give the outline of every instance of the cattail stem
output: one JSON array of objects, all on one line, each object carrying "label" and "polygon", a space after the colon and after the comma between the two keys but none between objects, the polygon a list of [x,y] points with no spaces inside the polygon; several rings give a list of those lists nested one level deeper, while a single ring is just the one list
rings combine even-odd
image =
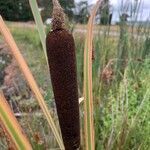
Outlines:
[{"label": "cattail stem", "polygon": [[46,44],[49,64],[52,83],[54,94],[57,110],[60,126],[64,143],[65,149],[68,150],[77,150],[80,146],[80,135],[79,114],[78,92],[77,81],[76,61],[75,50],[75,46],[73,37],[65,28],[65,16],[63,10],[57,0],[53,0],[54,9],[53,10],[53,14],[52,27],[53,31],[49,32],[46,39]]}]

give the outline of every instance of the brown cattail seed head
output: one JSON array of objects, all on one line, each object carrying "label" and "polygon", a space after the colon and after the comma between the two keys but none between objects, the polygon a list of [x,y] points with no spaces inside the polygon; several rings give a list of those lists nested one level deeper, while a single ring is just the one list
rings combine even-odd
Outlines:
[{"label": "brown cattail seed head", "polygon": [[64,28],[65,26],[65,16],[63,10],[57,0],[53,0],[54,10],[53,9],[53,14],[52,27],[53,31],[49,32],[46,39],[46,44],[48,59],[50,70],[52,85],[54,93],[54,96],[56,104],[60,127],[61,129],[63,141],[64,142],[65,150],[77,150],[80,146],[80,133],[79,112],[78,91],[77,80],[76,61],[75,50],[75,46],[73,36]]},{"label": "brown cattail seed head", "polygon": [[64,30],[57,30],[50,32],[47,36],[46,42],[48,58],[50,69],[51,78],[54,94],[57,110],[60,126],[64,143],[65,147],[65,150],[76,150],[80,145],[80,136],[79,115],[79,111],[78,94],[76,64],[75,49],[74,40],[72,36],[67,30],[63,29]]},{"label": "brown cattail seed head", "polygon": [[53,16],[52,23],[52,30],[63,29],[65,26],[65,15],[62,8],[59,3],[58,0],[53,0],[53,11],[52,18]]}]

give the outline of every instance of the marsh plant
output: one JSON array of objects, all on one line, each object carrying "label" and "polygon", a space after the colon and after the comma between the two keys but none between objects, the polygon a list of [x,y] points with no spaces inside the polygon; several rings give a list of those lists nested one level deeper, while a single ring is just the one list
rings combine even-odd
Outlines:
[{"label": "marsh plant", "polygon": [[[122,150],[135,149],[148,150],[150,146],[150,129],[149,125],[150,117],[150,80],[150,27],[149,18],[144,24],[138,21],[139,15],[139,11],[142,10],[142,1],[140,0],[133,3],[128,3],[122,0],[119,8],[120,20],[119,25],[110,26],[112,25],[100,26],[93,28],[93,20],[96,14],[96,10],[100,5],[95,6],[90,17],[87,29],[87,34],[75,32],[78,26],[74,26],[73,37],[64,26],[65,20],[62,20],[62,13],[55,14],[60,16],[53,21],[52,31],[48,33],[47,38],[41,41],[38,35],[37,31],[28,28],[23,30],[15,27],[9,29],[14,37],[36,80],[40,88],[32,86],[34,83],[31,76],[31,72],[26,73],[23,66],[22,69],[33,93],[31,97],[33,104],[28,106],[22,110],[20,102],[18,104],[19,112],[23,115],[17,120],[24,129],[29,143],[31,143],[33,149],[54,149],[52,148],[64,149],[64,145],[68,149],[76,148],[80,146],[82,149],[95,150],[115,150],[117,149]],[[46,36],[45,29],[41,22],[36,19],[42,19],[34,15],[38,27],[38,31],[41,37]],[[0,146],[3,145],[3,150],[8,148],[8,142],[1,137]],[[130,22],[121,16],[126,13],[129,13]],[[77,98],[85,96],[83,101],[79,106]],[[38,13],[36,7],[31,7],[34,14]],[[4,33],[4,29],[1,20],[0,25],[1,32]],[[35,6],[36,0],[31,0],[29,4]],[[51,83],[49,76],[48,64],[49,62],[51,77]],[[58,4],[56,9],[62,10]],[[80,129],[79,126],[79,111],[80,113]],[[46,103],[43,105],[45,97]],[[101,4],[99,0],[97,4]],[[26,39],[23,38],[25,34]],[[46,61],[46,54],[48,58]],[[60,134],[62,132],[62,139]],[[41,51],[42,47],[44,51]],[[54,101],[56,101],[56,107]]]}]

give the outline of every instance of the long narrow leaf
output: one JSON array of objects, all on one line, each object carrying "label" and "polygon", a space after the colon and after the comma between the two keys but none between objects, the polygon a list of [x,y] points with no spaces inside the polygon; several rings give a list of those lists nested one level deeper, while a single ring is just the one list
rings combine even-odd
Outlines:
[{"label": "long narrow leaf", "polygon": [[46,37],[46,35],[42,19],[38,8],[37,1],[35,0],[29,0],[29,1],[31,8],[34,18],[34,19],[36,23],[37,28],[39,33],[40,38],[44,52],[47,63],[48,64],[47,54],[46,49],[45,41]]},{"label": "long narrow leaf", "polygon": [[46,118],[50,126],[51,127],[55,137],[61,149],[64,149],[63,143],[61,138],[56,127],[52,118],[47,107],[43,97],[33,76],[27,64],[19,50],[19,49],[16,44],[9,30],[5,24],[1,16],[0,17],[0,30],[5,39],[5,40],[9,46],[11,51],[13,55],[17,61],[19,66],[23,73],[31,89],[35,95],[36,98]]},{"label": "long narrow leaf", "polygon": [[20,150],[32,150],[32,148],[24,133],[23,132],[23,131],[20,126],[18,122],[10,108],[10,107],[7,102],[2,92],[0,92],[0,119],[2,122],[2,123],[5,127],[7,131],[15,145],[16,148]]},{"label": "long narrow leaf", "polygon": [[94,127],[93,110],[93,103],[92,86],[92,51],[93,33],[93,27],[94,21],[96,14],[97,11],[102,1],[98,0],[91,14],[88,24],[86,40],[85,44],[84,55],[84,96],[85,100],[84,103],[85,121],[85,141],[86,149],[89,150],[94,150],[95,148],[94,131]]}]

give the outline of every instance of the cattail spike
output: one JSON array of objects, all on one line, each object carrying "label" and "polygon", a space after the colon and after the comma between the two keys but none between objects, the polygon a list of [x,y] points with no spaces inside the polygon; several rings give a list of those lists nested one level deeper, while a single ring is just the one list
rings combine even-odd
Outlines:
[{"label": "cattail spike", "polygon": [[65,26],[65,15],[58,1],[59,0],[53,0],[53,12],[52,29],[54,30],[49,32],[46,38],[46,45],[49,65],[52,84],[57,111],[60,126],[63,140],[65,148],[65,150],[77,150],[80,146],[80,129],[79,112],[78,93],[77,74],[76,63],[75,48],[75,44],[74,39],[71,33],[64,28]]},{"label": "cattail spike", "polygon": [[53,17],[52,22],[52,30],[57,30],[66,28],[65,27],[65,14],[58,0],[53,0],[53,10],[52,19]]}]

